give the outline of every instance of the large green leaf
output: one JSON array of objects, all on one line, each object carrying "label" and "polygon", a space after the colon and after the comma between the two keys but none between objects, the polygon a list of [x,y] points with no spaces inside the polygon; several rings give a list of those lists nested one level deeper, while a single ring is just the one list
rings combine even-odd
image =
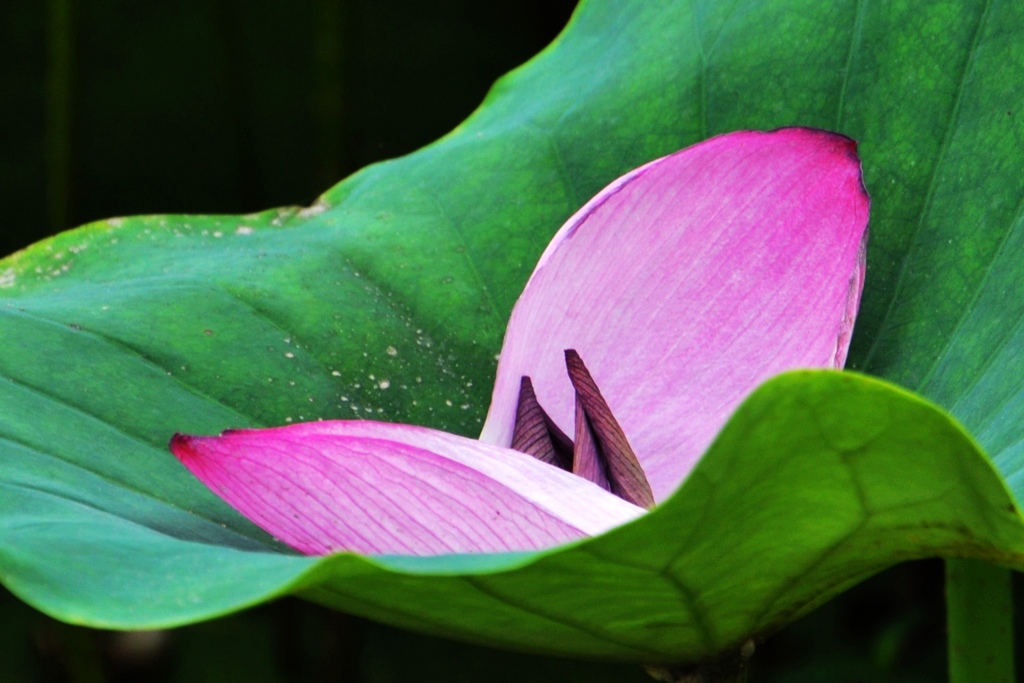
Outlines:
[{"label": "large green leaf", "polygon": [[[27,597],[46,595],[46,607],[67,618],[108,626],[173,624],[219,613],[285,592],[297,592],[321,603],[407,627],[485,644],[548,653],[655,662],[685,661],[710,656],[793,619],[854,582],[898,560],[941,554],[979,557],[1024,567],[1024,526],[1007,490],[989,463],[957,425],[933,406],[880,382],[852,374],[804,372],[783,376],[765,385],[740,409],[678,493],[651,514],[601,537],[550,552],[424,558],[339,556],[307,558],[172,538],[80,503],[25,494],[15,497],[22,526],[4,529],[4,545],[20,552],[5,554],[27,567],[10,586]],[[56,548],[78,557],[102,552],[101,558],[74,563],[79,574],[69,578],[67,563],[45,563]]]},{"label": "large green leaf", "polygon": [[[993,462],[1022,497],[1022,465],[1021,276],[1024,157],[1021,123],[1024,9],[1016,3],[708,2],[585,2],[561,39],[529,64],[500,81],[479,111],[448,137],[412,156],[368,168],[332,189],[313,207],[240,217],[154,217],[107,221],[67,233],[0,262],[0,579],[23,599],[62,619],[102,626],[136,627],[186,623],[292,592],[391,623],[502,647],[612,659],[670,662],[707,657],[791,620],[867,575],[902,559],[932,555],[979,557],[1024,568],[1024,525]],[[170,434],[322,418],[373,416],[475,433],[483,416],[505,319],[537,256],[564,218],[607,182],[631,167],[721,131],[812,124],[858,137],[873,205],[869,277],[851,361],[855,366],[925,393],[972,428],[992,461],[940,410],[887,385],[854,375],[796,374],[770,382],[737,414],[679,493],[654,513],[598,539],[546,553],[429,558],[303,558],[289,554],[193,481],[165,450]]]}]

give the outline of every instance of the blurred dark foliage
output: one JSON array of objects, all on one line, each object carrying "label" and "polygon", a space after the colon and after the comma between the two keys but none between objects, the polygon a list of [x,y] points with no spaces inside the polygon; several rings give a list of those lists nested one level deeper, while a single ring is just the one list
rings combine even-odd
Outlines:
[{"label": "blurred dark foliage", "polygon": [[[144,213],[241,213],[286,204],[307,204],[340,179],[369,163],[407,153],[447,133],[477,106],[495,79],[542,49],[565,24],[575,3],[571,0],[438,0],[428,3],[411,0],[180,0],[155,4],[115,0],[9,0],[0,4],[0,100],[5,117],[0,155],[0,198],[3,202],[0,253],[12,252],[58,231],[104,217]],[[52,683],[177,683],[232,680],[263,682],[535,681],[584,682],[649,680],[639,667],[574,662],[493,651],[401,632],[290,599],[219,620],[167,632],[132,634],[95,631],[54,622],[0,590],[0,681]],[[941,562],[903,564],[865,583],[760,644],[751,664],[751,682],[883,683],[944,680],[945,665]]]},{"label": "blurred dark foliage", "polygon": [[56,232],[100,218],[141,213],[242,213],[287,204],[306,204],[345,176],[374,161],[406,154],[450,131],[478,105],[495,79],[541,50],[563,27],[576,3],[572,0],[447,0],[427,3],[410,0],[176,0],[151,4],[120,0],[8,0],[0,3],[0,100],[5,117],[0,155],[0,189],[4,218],[0,234],[0,254],[8,253]]}]

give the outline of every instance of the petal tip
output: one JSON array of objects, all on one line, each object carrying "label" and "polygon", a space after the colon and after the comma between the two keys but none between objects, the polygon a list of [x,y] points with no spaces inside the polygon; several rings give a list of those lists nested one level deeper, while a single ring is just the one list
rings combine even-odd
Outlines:
[{"label": "petal tip", "polygon": [[842,157],[856,169],[860,192],[865,202],[870,203],[870,196],[865,185],[863,175],[863,163],[859,153],[859,142],[853,138],[838,132],[811,127],[790,127],[777,129],[771,132],[796,132],[801,134],[820,137],[827,146],[829,150]]},{"label": "petal tip", "polygon": [[193,456],[195,453],[192,447],[192,441],[194,437],[181,433],[175,433],[170,440],[169,447],[172,453],[180,459],[182,459]]},{"label": "petal tip", "polygon": [[769,131],[769,134],[776,133],[786,133],[811,137],[819,137],[828,143],[832,145],[834,149],[856,156],[858,144],[856,140],[842,133],[830,130],[808,126],[790,126],[777,128]]},{"label": "petal tip", "polygon": [[172,437],[169,444],[169,448],[173,455],[181,462],[186,465],[201,458],[203,454],[201,450],[201,442],[209,440],[212,437],[205,437],[192,435],[181,433],[175,433]]}]

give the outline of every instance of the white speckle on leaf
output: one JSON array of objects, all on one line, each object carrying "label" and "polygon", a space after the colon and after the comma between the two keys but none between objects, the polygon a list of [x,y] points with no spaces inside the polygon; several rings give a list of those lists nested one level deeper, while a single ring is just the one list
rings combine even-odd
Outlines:
[{"label": "white speckle on leaf", "polygon": [[9,288],[14,286],[16,282],[16,274],[13,268],[8,268],[0,272],[0,288]]},{"label": "white speckle on leaf", "polygon": [[286,352],[284,355],[285,357],[290,359],[295,357],[293,352]]},{"label": "white speckle on leaf", "polygon": [[341,376],[341,373],[339,371],[335,370],[331,372],[331,374],[332,376],[339,377]]},{"label": "white speckle on leaf", "polygon": [[382,379],[378,384],[379,388],[383,390],[389,388],[391,384],[389,380],[385,379]]},{"label": "white speckle on leaf", "polygon": [[397,350],[394,346],[388,346],[386,350],[386,353],[390,356],[397,356],[398,351]]},{"label": "white speckle on leaf", "polygon": [[253,234],[254,228],[250,226],[244,225],[240,225],[236,228],[235,233],[237,235],[249,235]]},{"label": "white speckle on leaf", "polygon": [[302,209],[298,212],[298,216],[302,218],[309,218],[321,214],[331,207],[330,205],[321,199],[310,206]]}]

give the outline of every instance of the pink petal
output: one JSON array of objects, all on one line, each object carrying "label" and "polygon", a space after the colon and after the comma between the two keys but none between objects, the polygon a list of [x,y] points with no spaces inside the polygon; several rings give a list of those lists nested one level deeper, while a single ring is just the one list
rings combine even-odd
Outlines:
[{"label": "pink petal", "polygon": [[517,452],[426,428],[368,422],[317,422],[272,429],[229,431],[218,437],[174,436],[170,449],[203,483],[263,529],[305,554],[321,554],[346,550],[368,554],[433,554],[523,550],[547,547],[599,533],[637,517],[645,511],[567,472]]},{"label": "pink petal", "polygon": [[491,407],[481,439],[504,446],[510,442],[521,375],[531,376],[539,403],[562,430],[572,433],[575,395],[562,366],[564,349],[577,348],[630,442],[659,501],[671,493],[686,476],[739,402],[757,385],[772,375],[794,368],[839,368],[844,361],[864,275],[864,249],[869,202],[863,187],[854,141],[838,135],[810,129],[786,129],[768,133],[740,132],[717,137],[641,167],[606,188],[565,223],[546,250],[512,313],[502,352]]}]

